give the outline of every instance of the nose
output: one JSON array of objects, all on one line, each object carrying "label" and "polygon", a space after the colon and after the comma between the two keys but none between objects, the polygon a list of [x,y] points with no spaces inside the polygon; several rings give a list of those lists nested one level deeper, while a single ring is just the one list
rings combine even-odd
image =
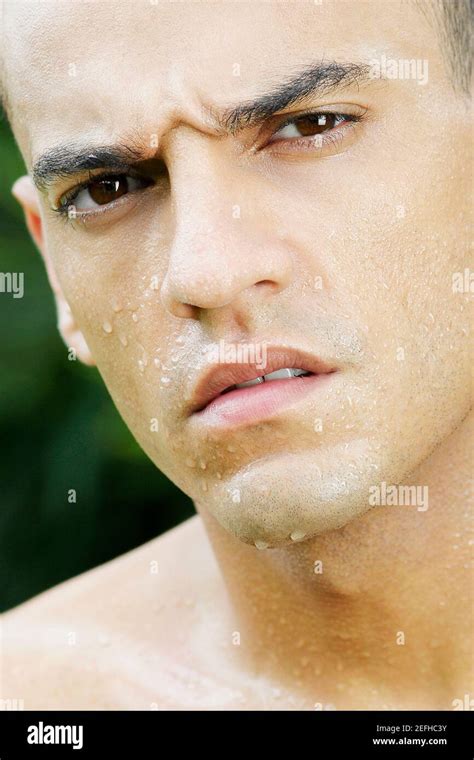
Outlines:
[{"label": "nose", "polygon": [[293,261],[290,249],[279,234],[267,206],[263,214],[257,191],[256,179],[243,169],[216,155],[210,148],[193,154],[193,158],[184,165],[173,165],[169,168],[172,189],[173,231],[169,249],[168,265],[161,289],[161,299],[168,312],[177,317],[198,318],[201,311],[227,306],[250,294],[256,297],[280,292],[292,282]]}]

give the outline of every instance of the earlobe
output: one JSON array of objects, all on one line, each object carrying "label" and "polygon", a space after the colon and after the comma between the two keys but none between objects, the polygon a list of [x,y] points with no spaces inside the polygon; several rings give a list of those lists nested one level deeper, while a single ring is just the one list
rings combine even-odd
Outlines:
[{"label": "earlobe", "polygon": [[44,242],[43,230],[37,191],[30,177],[26,175],[18,179],[12,187],[12,193],[23,208],[26,224],[32,238],[44,261],[49,281],[55,297],[58,319],[58,328],[64,341],[69,348],[73,349],[77,358],[85,364],[91,366],[96,365],[82,333],[78,327],[58,280],[52,261],[46,249]]},{"label": "earlobe", "polygon": [[64,341],[69,349],[73,349],[75,356],[83,363],[90,366],[96,366],[83,334],[79,329],[69,306],[61,291],[59,295],[56,294],[56,301],[58,321],[58,328]]}]

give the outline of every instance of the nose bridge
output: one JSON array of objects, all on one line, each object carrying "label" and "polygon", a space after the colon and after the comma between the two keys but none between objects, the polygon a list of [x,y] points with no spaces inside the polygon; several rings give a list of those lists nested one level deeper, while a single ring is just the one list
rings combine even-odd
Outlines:
[{"label": "nose bridge", "polygon": [[228,304],[243,290],[259,282],[279,279],[288,268],[287,264],[277,260],[282,255],[277,246],[267,245],[268,250],[264,252],[265,233],[259,228],[258,215],[247,197],[245,201],[245,214],[241,208],[244,193],[252,190],[251,181],[226,148],[212,137],[187,133],[187,139],[176,140],[168,154],[168,163],[171,186],[171,226],[167,272],[162,287],[162,300],[172,313],[182,316],[189,315],[189,307],[214,308]]},{"label": "nose bridge", "polygon": [[[199,241],[207,237],[207,244],[212,243],[212,234],[224,231],[227,223],[240,216],[239,212],[238,194],[235,189],[236,184],[233,180],[233,167],[220,156],[217,147],[210,138],[193,136],[189,139],[189,144],[176,151],[176,158],[169,161],[174,225],[173,237],[174,249],[179,253],[181,239],[188,240],[192,237],[199,246]],[[237,210],[232,218],[232,207]]]},{"label": "nose bridge", "polygon": [[239,221],[232,217],[232,194],[230,181],[212,155],[212,151],[203,151],[182,165],[175,166],[174,177],[171,173],[172,199],[174,227],[169,257],[168,283],[174,290],[174,296],[177,300],[198,306],[207,307],[224,304],[232,295],[235,277],[234,268],[229,260],[230,249],[238,246],[243,257],[243,242],[237,243],[239,230],[231,228]]}]

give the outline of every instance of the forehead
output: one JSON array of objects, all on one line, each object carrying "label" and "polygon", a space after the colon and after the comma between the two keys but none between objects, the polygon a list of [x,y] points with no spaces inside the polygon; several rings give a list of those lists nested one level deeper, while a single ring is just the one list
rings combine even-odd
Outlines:
[{"label": "forehead", "polygon": [[218,107],[253,98],[300,67],[325,59],[360,62],[381,56],[415,58],[437,58],[434,36],[411,2],[400,0],[298,0],[294,2],[255,0],[248,2],[177,2],[170,0],[55,0],[6,0],[4,15],[4,56],[16,135],[27,158],[64,139],[93,138],[103,142],[138,127],[153,133],[181,120],[198,124],[205,106]]}]

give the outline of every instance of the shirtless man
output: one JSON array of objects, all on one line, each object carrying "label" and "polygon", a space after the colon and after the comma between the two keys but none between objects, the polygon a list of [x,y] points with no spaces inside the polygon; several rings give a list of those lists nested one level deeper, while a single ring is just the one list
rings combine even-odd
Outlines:
[{"label": "shirtless man", "polygon": [[83,362],[97,365],[120,414],[152,461],[195,502],[198,515],[176,529],[5,614],[2,623],[2,698],[23,698],[25,709],[453,709],[472,692],[469,473],[472,445],[468,244],[471,187],[468,41],[469,3],[389,0],[302,2],[5,1],[1,53],[3,90],[12,126],[29,171],[12,188],[45,263],[57,303],[60,334]]}]

